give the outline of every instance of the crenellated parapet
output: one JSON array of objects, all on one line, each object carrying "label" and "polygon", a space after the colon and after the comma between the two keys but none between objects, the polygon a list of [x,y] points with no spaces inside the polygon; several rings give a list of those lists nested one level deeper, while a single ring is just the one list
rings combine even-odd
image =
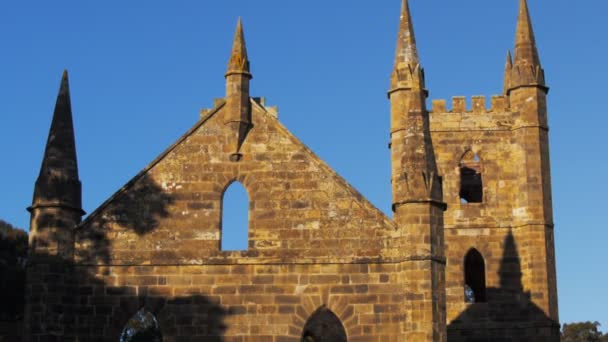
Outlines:
[{"label": "crenellated parapet", "polygon": [[[432,105],[429,111],[431,131],[448,131],[501,130],[510,130],[517,126],[518,113],[515,113],[511,110],[508,96],[502,95],[496,95],[491,97],[489,101],[485,96],[472,96],[469,101],[463,96],[456,96],[451,99],[451,105],[448,107],[445,99],[436,99],[432,101]],[[467,107],[467,101],[472,105]]]},{"label": "crenellated parapet", "polygon": [[470,101],[472,105],[472,108],[467,108],[467,98],[464,96],[454,96],[451,100],[451,106],[448,110],[446,99],[436,99],[432,100],[432,105],[429,112],[434,113],[473,113],[482,114],[503,113],[510,110],[509,105],[509,100],[508,96],[500,95],[493,95],[490,100],[490,108],[487,107],[487,98],[484,96],[472,96]]}]

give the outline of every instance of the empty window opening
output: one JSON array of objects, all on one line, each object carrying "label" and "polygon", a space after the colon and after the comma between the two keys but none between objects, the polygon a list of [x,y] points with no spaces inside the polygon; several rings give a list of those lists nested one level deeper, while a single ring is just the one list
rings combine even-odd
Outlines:
[{"label": "empty window opening", "polygon": [[460,190],[459,195],[462,204],[471,203],[483,203],[483,184],[481,172],[481,163],[479,157],[471,151],[467,151],[461,160],[460,165]]},{"label": "empty window opening", "polygon": [[345,329],[338,317],[330,310],[325,307],[322,307],[313,313],[305,325],[303,332],[301,342],[346,342],[347,340]]},{"label": "empty window opening", "polygon": [[485,267],[485,263],[483,257],[476,249],[471,249],[467,254],[465,258],[465,286],[464,290],[465,296],[465,301],[468,303],[473,303],[486,302],[486,290]]},{"label": "empty window opening", "polygon": [[248,230],[249,220],[249,199],[247,191],[242,184],[238,182],[234,182],[224,192],[222,203],[222,216],[220,228],[221,230],[221,251],[230,251],[247,250],[249,243],[249,234]]},{"label": "empty window opening", "polygon": [[120,342],[162,342],[162,336],[158,322],[155,316],[151,313],[142,308],[127,322],[120,336]]}]

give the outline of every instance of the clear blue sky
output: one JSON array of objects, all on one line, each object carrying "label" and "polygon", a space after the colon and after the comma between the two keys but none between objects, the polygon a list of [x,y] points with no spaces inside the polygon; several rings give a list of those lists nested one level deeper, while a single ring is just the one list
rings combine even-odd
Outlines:
[{"label": "clear blue sky", "polygon": [[[279,105],[281,121],[384,212],[390,212],[389,156],[388,151],[389,104],[386,98],[398,23],[400,1],[326,0],[290,1],[281,0],[177,1],[5,1],[0,4],[0,76],[0,150],[3,160],[0,172],[0,218],[27,229],[29,217],[25,209],[31,202],[33,185],[38,173],[62,70],[69,68],[79,162],[85,211],[92,211],[197,121],[199,109],[211,106],[214,97],[223,97],[225,69],[237,16],[243,16],[254,78],[252,85],[253,96],[266,96],[270,105]],[[608,231],[605,218],[608,168],[605,134],[608,118],[605,105],[607,40],[607,1],[529,0],[541,57],[551,91],[549,101],[557,260],[561,321],[598,320],[608,329],[606,254]],[[465,1],[411,0],[419,48],[432,98],[448,98],[454,95],[490,95],[501,93],[506,50],[513,46],[518,0],[469,0]]]}]

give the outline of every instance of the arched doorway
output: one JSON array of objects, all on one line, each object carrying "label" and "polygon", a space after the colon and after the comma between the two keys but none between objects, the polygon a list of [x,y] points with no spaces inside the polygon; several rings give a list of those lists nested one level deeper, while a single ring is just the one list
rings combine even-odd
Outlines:
[{"label": "arched doorway", "polygon": [[338,317],[330,310],[325,307],[322,307],[313,313],[305,325],[302,336],[302,342],[347,342],[347,338],[345,329]]}]

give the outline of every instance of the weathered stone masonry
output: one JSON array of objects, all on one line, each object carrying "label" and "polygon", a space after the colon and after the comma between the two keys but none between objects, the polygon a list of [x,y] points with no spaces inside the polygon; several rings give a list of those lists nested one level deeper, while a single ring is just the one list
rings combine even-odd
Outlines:
[{"label": "weathered stone masonry", "polygon": [[[472,110],[466,110],[464,98],[455,98],[449,111],[444,100],[436,100],[427,111],[424,73],[418,54],[408,2],[404,0],[394,69],[388,94],[391,102],[391,151],[394,219],[379,211],[279,123],[277,110],[250,96],[251,73],[242,24],[239,20],[226,76],[227,97],[201,113],[200,120],[183,136],[83,221],[67,75],[64,75],[32,207],[31,236],[31,262],[28,273],[25,341],[117,341],[127,321],[141,308],[157,317],[164,341],[299,341],[306,338],[322,341],[559,341],[546,109],[546,88],[525,0],[521,1],[514,58],[508,57],[504,94],[493,98],[489,110],[483,98],[474,97]],[[221,251],[223,193],[234,182],[241,182],[249,194],[249,248],[244,251]],[[475,303],[465,297],[467,271],[482,274],[484,288],[475,287]],[[465,269],[465,258],[473,248],[483,259],[482,270]],[[463,183],[465,166],[472,180]]]}]

